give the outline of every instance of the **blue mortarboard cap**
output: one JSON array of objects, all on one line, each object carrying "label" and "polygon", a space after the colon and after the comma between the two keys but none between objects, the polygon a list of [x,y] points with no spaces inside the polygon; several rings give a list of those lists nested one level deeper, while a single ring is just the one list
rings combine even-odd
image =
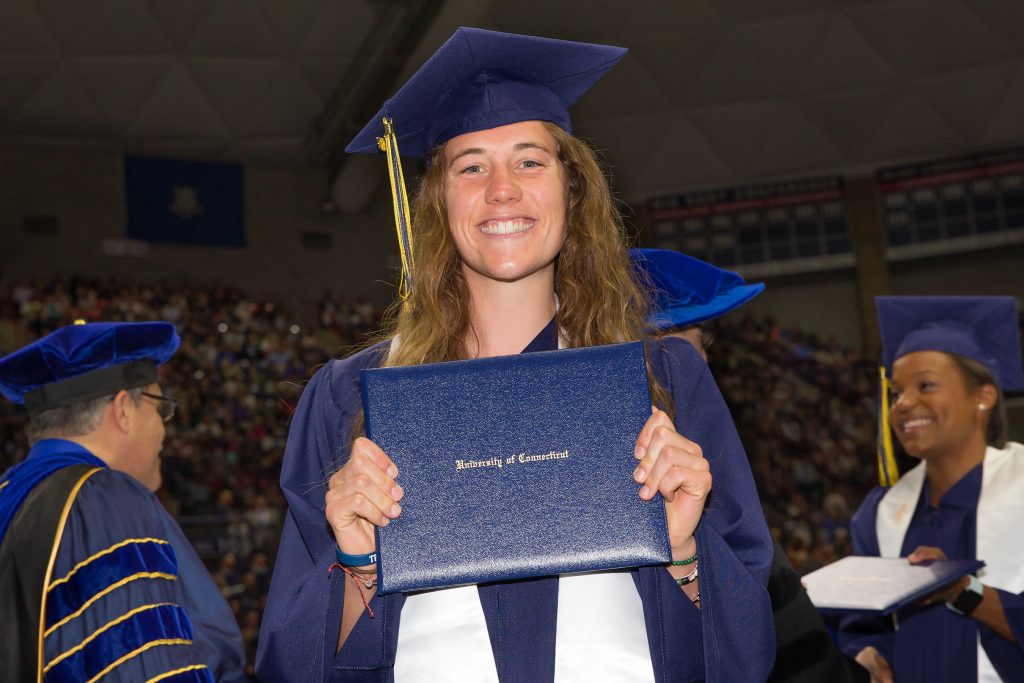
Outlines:
[{"label": "blue mortarboard cap", "polygon": [[661,330],[697,324],[720,316],[747,302],[762,292],[765,287],[763,283],[748,284],[737,274],[675,251],[660,249],[631,249],[630,255],[637,267],[646,273],[654,288],[656,311],[648,318],[648,323]]},{"label": "blue mortarboard cap", "polygon": [[513,34],[462,27],[397,91],[346,148],[349,153],[375,153],[379,151],[377,139],[385,135],[382,119],[390,116],[402,155],[424,157],[436,146],[462,134],[530,120],[550,121],[571,133],[571,124],[567,109],[628,52],[624,48]]},{"label": "blue mortarboard cap", "polygon": [[882,359],[891,376],[893,362],[903,356],[918,351],[939,351],[959,355],[979,362],[990,371],[1001,390],[1024,391],[1024,374],[1016,300],[1009,296],[990,297],[986,296],[881,296],[876,298],[876,307],[882,339]]},{"label": "blue mortarboard cap", "polygon": [[13,402],[24,403],[30,415],[35,415],[50,409],[112,394],[121,390],[145,386],[158,380],[156,367],[170,358],[181,342],[172,323],[160,321],[136,323],[93,323],[66,326],[0,359],[0,393]]}]

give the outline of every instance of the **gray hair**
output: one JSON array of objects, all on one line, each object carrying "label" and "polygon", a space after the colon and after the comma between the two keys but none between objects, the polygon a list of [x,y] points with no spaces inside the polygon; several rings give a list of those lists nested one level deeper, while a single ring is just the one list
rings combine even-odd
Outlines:
[{"label": "gray hair", "polygon": [[[116,394],[53,408],[32,417],[26,427],[27,436],[30,445],[40,440],[48,438],[62,438],[87,435],[98,427],[102,419],[102,413],[108,403],[113,400]],[[136,405],[140,403],[144,387],[127,390],[129,396]]]}]

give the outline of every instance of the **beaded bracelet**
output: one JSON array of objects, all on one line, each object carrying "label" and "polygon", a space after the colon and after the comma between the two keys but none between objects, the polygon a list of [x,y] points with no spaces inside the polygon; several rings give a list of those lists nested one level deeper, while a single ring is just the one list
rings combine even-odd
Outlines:
[{"label": "beaded bracelet", "polygon": [[694,554],[693,556],[689,558],[684,560],[672,561],[669,566],[685,566],[694,563],[698,561],[698,555]]},{"label": "beaded bracelet", "polygon": [[698,567],[695,566],[690,573],[683,577],[674,579],[677,585],[681,587],[689,584],[697,580],[698,576]]}]

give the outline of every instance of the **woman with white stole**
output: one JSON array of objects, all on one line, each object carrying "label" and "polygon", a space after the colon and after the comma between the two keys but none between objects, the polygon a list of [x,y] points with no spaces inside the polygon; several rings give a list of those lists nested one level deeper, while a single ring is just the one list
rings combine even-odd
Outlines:
[{"label": "woman with white stole", "polygon": [[[1024,552],[1020,534],[1024,531],[1024,445],[1008,442],[1003,390],[1024,391],[1017,309],[1013,297],[877,297],[885,367],[891,374],[891,389],[882,404],[891,403],[888,422],[905,452],[922,461],[890,487],[872,490],[852,520],[852,534],[855,554],[906,558],[915,564],[935,559],[978,559],[987,563],[983,569],[898,612],[894,618],[847,617],[841,622],[841,646],[871,672],[874,681],[1024,681]],[[897,475],[892,458],[882,461],[883,480]]]},{"label": "woman with white stole", "polygon": [[[636,440],[636,469],[622,473],[635,481],[639,498],[664,500],[674,565],[494,583],[405,594],[379,595],[374,590],[374,529],[401,516],[401,476],[386,453],[364,437],[357,381],[361,368],[411,365],[641,340],[650,299],[634,280],[621,224],[606,180],[591,149],[572,136],[567,108],[626,53],[619,48],[461,28],[392,98],[348,147],[349,152],[388,152],[404,269],[399,305],[387,340],[345,359],[330,361],[310,380],[293,418],[281,479],[289,509],[261,632],[256,668],[261,679],[279,681],[693,681],[764,681],[774,656],[771,611],[766,586],[772,548],[742,446],[707,367],[689,344],[678,340],[650,343],[646,351],[655,409]],[[426,169],[413,205],[414,225],[408,229],[397,144],[406,155],[425,157]]]}]

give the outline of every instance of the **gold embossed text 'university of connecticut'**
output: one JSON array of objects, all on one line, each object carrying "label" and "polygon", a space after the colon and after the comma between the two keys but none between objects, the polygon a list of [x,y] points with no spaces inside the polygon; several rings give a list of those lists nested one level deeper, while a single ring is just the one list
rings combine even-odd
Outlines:
[{"label": "gold embossed text 'university of connecticut'", "polygon": [[496,456],[485,459],[455,459],[455,467],[457,471],[485,468],[496,468],[501,469],[505,466],[509,466],[547,461],[568,459],[570,455],[568,449],[560,451],[552,451],[541,454],[528,454],[524,453],[514,454],[503,458]]}]

